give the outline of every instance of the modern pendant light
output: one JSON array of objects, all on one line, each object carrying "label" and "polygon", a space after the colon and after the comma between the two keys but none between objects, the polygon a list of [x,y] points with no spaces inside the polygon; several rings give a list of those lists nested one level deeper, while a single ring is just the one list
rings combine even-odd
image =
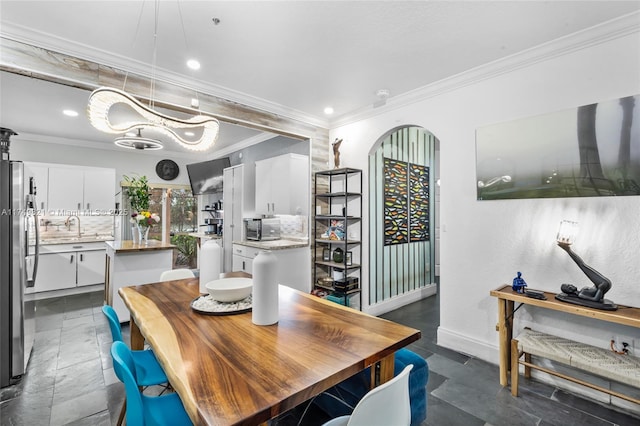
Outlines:
[{"label": "modern pendant light", "polygon": [[[123,90],[110,87],[101,87],[93,91],[89,98],[87,111],[90,123],[97,129],[103,132],[115,134],[120,134],[138,130],[138,136],[123,136],[115,140],[116,145],[123,147],[135,149],[162,149],[161,141],[141,137],[141,130],[154,130],[185,148],[195,151],[205,151],[212,147],[217,139],[219,130],[219,122],[215,118],[199,114],[187,119],[173,117],[155,110],[154,104],[155,75],[159,6],[160,2],[156,0],[155,5],[155,18],[152,72],[150,87],[149,105],[144,104],[134,97]],[[121,105],[128,107],[136,118],[117,119],[117,113],[112,113],[112,107],[117,105],[116,110],[122,111]],[[178,132],[187,129],[192,130],[194,134],[200,134],[199,138],[186,138]]]}]

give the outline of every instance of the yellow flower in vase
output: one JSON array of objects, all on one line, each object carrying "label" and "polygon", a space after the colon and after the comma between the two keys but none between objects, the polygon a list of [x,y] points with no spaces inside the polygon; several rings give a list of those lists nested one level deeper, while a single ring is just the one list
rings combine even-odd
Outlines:
[{"label": "yellow flower in vase", "polygon": [[142,212],[133,213],[132,216],[131,222],[140,226],[146,227],[150,227],[160,222],[160,216],[154,213],[147,211],[140,211]]},{"label": "yellow flower in vase", "polygon": [[148,236],[150,228],[154,225],[160,222],[160,216],[154,213],[147,211],[143,211],[132,214],[131,222],[138,225],[137,226],[140,238],[139,243],[145,245],[148,243]]}]

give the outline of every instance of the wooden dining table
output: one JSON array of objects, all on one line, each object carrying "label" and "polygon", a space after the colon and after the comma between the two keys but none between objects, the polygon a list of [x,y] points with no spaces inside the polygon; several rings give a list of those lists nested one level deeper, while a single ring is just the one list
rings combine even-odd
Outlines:
[{"label": "wooden dining table", "polygon": [[370,366],[374,385],[393,378],[394,352],[419,339],[421,335],[418,330],[383,319],[283,286],[279,286],[279,320],[275,325],[261,326],[253,324],[251,312],[229,315],[208,315],[193,311],[190,303],[200,295],[198,278],[124,287],[118,291],[131,314],[131,349],[142,349],[146,341],[152,348],[193,423],[197,425],[254,425],[263,423],[306,401]]}]

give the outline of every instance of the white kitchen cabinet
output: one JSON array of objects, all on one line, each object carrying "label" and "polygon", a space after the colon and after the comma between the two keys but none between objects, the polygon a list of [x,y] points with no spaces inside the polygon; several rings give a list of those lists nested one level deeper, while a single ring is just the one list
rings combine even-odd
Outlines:
[{"label": "white kitchen cabinet", "polygon": [[84,286],[104,283],[106,247],[102,241],[98,243],[70,244],[48,245],[42,246],[38,266],[38,270],[34,287],[27,293],[35,293],[56,290],[67,289]]},{"label": "white kitchen cabinet", "polygon": [[104,283],[105,276],[106,250],[97,250],[93,251],[81,251],[76,253],[77,275],[76,286],[82,286],[100,284]]},{"label": "white kitchen cabinet", "polygon": [[76,256],[75,252],[65,252],[63,253],[52,253],[40,254],[38,262],[38,269],[35,284],[33,288],[33,292],[40,292],[72,288],[76,286],[76,264],[75,262]]},{"label": "white kitchen cabinet", "polygon": [[289,215],[307,215],[309,200],[309,160],[308,156],[296,154],[286,154],[255,162],[256,191],[255,203],[256,213],[268,215],[282,214]]},{"label": "white kitchen cabinet", "polygon": [[[308,247],[300,247],[298,248],[293,248],[270,250],[276,259],[276,274],[278,283],[301,291],[307,293],[311,291],[310,273],[311,263],[309,251]],[[255,258],[263,249],[247,246],[240,244],[233,244],[233,270],[246,272],[252,274],[252,265]]]},{"label": "white kitchen cabinet", "polygon": [[48,208],[54,210],[100,210],[107,211],[115,207],[115,169],[90,168],[48,167]]},{"label": "white kitchen cabinet", "polygon": [[82,169],[66,168],[49,167],[49,183],[48,206],[50,210],[79,210],[83,209],[83,199],[84,183],[83,173]]},{"label": "white kitchen cabinet", "polygon": [[223,241],[223,253],[224,263],[223,272],[229,272],[234,271],[233,264],[232,250],[234,241],[239,241],[243,239],[243,216],[248,216],[253,214],[254,202],[253,180],[246,179],[247,175],[247,171],[243,164],[224,169],[223,176],[223,196],[224,204]]},{"label": "white kitchen cabinet", "polygon": [[40,214],[45,214],[48,207],[48,167],[41,165],[38,163],[33,163],[25,162],[24,165],[25,185],[25,189],[29,188],[30,177],[33,177],[36,185],[36,193],[37,209],[41,211]]},{"label": "white kitchen cabinet", "polygon": [[260,249],[245,246],[237,244],[233,244],[233,255],[232,259],[233,267],[232,271],[240,271],[252,274],[252,269],[253,259],[257,256],[260,251]]},{"label": "white kitchen cabinet", "polygon": [[91,210],[109,211],[115,209],[115,170],[106,168],[101,170],[97,168],[84,170],[84,188],[83,192],[84,208]]}]

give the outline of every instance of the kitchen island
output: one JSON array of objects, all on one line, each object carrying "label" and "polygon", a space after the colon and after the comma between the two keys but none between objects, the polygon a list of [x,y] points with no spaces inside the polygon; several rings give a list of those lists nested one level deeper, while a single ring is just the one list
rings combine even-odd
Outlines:
[{"label": "kitchen island", "polygon": [[105,273],[105,302],[113,307],[117,314],[120,322],[129,321],[129,312],[118,293],[118,289],[131,285],[158,282],[162,272],[172,269],[174,245],[155,240],[149,240],[147,244],[137,244],[129,240],[122,241],[107,241]]}]

